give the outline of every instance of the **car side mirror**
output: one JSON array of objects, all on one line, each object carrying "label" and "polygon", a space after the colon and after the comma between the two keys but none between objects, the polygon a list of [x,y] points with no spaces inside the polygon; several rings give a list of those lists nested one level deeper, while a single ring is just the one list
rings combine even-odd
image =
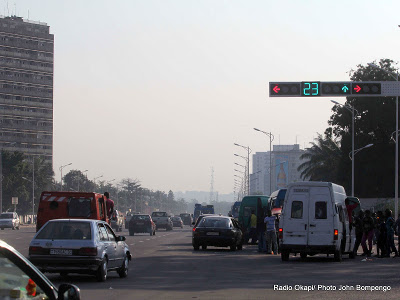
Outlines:
[{"label": "car side mirror", "polygon": [[118,236],[117,239],[117,241],[125,241],[126,240],[125,236]]},{"label": "car side mirror", "polygon": [[76,286],[72,284],[61,284],[58,289],[58,300],[79,300],[81,299],[80,294],[80,289]]}]

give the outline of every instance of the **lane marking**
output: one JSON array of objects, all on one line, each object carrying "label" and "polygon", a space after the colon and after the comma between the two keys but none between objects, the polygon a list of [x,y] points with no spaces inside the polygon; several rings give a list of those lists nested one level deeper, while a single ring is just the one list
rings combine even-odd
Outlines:
[{"label": "lane marking", "polygon": [[141,243],[144,241],[139,241]]}]

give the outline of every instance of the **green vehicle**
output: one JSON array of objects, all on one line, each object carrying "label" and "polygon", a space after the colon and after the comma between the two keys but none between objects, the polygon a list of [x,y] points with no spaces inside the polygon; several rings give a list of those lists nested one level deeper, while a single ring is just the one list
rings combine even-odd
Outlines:
[{"label": "green vehicle", "polygon": [[249,238],[248,234],[250,230],[250,218],[252,210],[254,210],[256,217],[258,214],[258,209],[259,205],[257,205],[258,200],[256,199],[260,198],[261,202],[261,206],[263,210],[271,210],[269,200],[270,196],[260,195],[256,195],[252,196],[245,196],[242,200],[239,210],[239,215],[238,220],[242,228],[245,244]]}]

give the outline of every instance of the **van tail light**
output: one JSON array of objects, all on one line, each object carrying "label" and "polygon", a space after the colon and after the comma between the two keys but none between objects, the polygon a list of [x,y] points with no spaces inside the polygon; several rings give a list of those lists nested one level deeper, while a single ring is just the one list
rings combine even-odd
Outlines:
[{"label": "van tail light", "polygon": [[44,254],[44,249],[42,247],[34,246],[30,246],[29,249],[29,255],[37,255]]},{"label": "van tail light", "polygon": [[84,248],[80,248],[79,253],[79,255],[88,256],[97,256],[97,248],[95,247],[82,247]]},{"label": "van tail light", "polygon": [[283,228],[279,228],[278,233],[278,235],[279,239],[283,239]]},{"label": "van tail light", "polygon": [[334,229],[334,240],[338,240],[338,229]]},{"label": "van tail light", "polygon": [[196,227],[193,227],[193,232],[195,232],[196,231]]}]

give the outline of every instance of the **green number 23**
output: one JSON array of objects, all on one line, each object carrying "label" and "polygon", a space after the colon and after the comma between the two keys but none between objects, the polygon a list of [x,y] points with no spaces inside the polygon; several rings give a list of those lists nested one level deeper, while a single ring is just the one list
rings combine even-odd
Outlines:
[{"label": "green number 23", "polygon": [[304,83],[305,88],[303,90],[303,94],[307,96],[311,96],[320,94],[319,93],[318,88],[319,90],[318,83]]}]

